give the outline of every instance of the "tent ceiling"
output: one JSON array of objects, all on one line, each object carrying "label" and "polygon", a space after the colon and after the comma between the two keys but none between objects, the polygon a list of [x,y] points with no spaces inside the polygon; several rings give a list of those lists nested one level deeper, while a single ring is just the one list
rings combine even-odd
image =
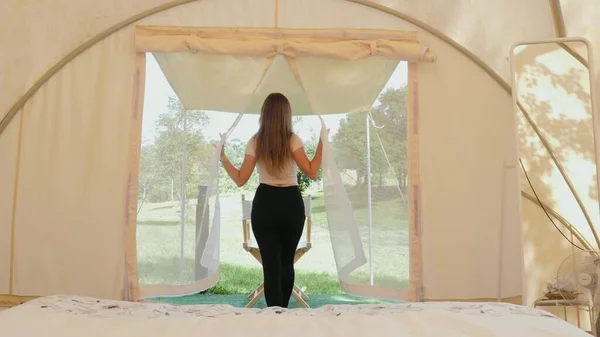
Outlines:
[{"label": "tent ceiling", "polygon": [[[172,88],[187,109],[205,110],[259,114],[264,99],[272,92],[280,92],[288,97],[295,115],[331,114],[364,111],[371,107],[399,63],[382,57],[376,57],[355,61],[347,61],[313,57],[297,58],[302,85],[295,76],[284,56],[276,56],[270,65],[265,58],[179,52],[177,53],[157,53],[153,54]],[[268,65],[268,71],[263,71]]]},{"label": "tent ceiling", "polygon": [[[126,6],[115,6],[115,1],[100,1],[82,0],[75,3],[63,0],[30,2],[12,1],[0,2],[0,13],[6,13],[0,21],[0,40],[10,53],[0,53],[0,87],[4,88],[0,102],[0,118],[4,117],[12,105],[52,66],[76,47],[110,27],[124,20],[156,7],[184,2],[167,0],[129,0]],[[377,2],[415,18],[442,32],[465,47],[483,60],[504,77],[508,79],[508,49],[515,41],[551,37],[554,33],[548,0],[514,0],[473,2],[469,0],[431,0],[425,1],[381,0]],[[174,16],[187,18],[181,25],[227,25],[241,14],[248,18],[246,25],[263,26],[273,26],[274,0],[227,0],[199,1],[176,7],[143,20],[144,24],[159,24]],[[346,5],[343,1],[308,0],[300,2],[288,0],[278,0],[279,16],[278,27],[299,27],[300,22],[315,16],[297,14],[337,12],[343,8],[356,17],[357,27],[372,28],[383,28],[380,20],[364,19],[375,15],[377,11],[353,4]],[[223,7],[229,8],[231,20],[221,17],[201,15],[204,21],[198,23],[199,13],[213,12]],[[576,16],[573,9],[586,7],[562,5],[566,8],[567,29],[580,21],[568,19]],[[324,25],[308,23],[316,29]],[[590,15],[591,23],[595,16]]]},{"label": "tent ceiling", "polygon": [[438,30],[463,46],[482,60],[507,81],[510,77],[509,56],[510,47],[519,41],[528,40],[550,38],[555,34],[549,0],[505,0],[501,1],[439,0],[416,1],[398,0],[375,0],[375,2],[420,20]]}]

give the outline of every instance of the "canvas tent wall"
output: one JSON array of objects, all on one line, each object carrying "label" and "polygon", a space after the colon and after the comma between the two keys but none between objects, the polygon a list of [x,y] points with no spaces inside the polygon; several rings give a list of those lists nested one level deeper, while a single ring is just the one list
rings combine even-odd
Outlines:
[{"label": "canvas tent wall", "polygon": [[[121,4],[114,1],[81,1],[74,3],[38,2],[34,4],[15,1],[0,3],[0,39],[3,51],[0,55],[1,117],[5,117],[15,106],[13,119],[3,118],[0,145],[0,291],[6,301],[17,297],[67,293],[109,298],[122,298],[124,288],[124,225],[127,206],[125,193],[129,182],[127,163],[134,76],[133,25],[310,28],[399,29],[418,31],[420,41],[437,52],[438,62],[418,67],[419,148],[421,188],[419,192],[422,232],[424,300],[469,300],[526,295],[524,303],[530,304],[570,250],[540,215],[541,210],[524,200],[522,218],[519,213],[518,169],[505,169],[505,163],[516,160],[516,144],[510,93],[509,47],[517,41],[554,37],[558,34],[583,35],[600,48],[600,36],[591,25],[600,18],[600,11],[593,0],[560,2],[547,0],[487,2],[429,0],[425,1],[263,0],[259,1],[207,0],[190,1],[138,0]],[[521,278],[521,218],[524,226],[525,272]],[[499,292],[497,261],[504,262]],[[548,244],[558,248],[542,255],[537,253]],[[497,252],[501,241],[506,248],[502,256]],[[503,221],[505,232],[501,239],[498,230]],[[46,73],[58,64],[60,71]]]}]

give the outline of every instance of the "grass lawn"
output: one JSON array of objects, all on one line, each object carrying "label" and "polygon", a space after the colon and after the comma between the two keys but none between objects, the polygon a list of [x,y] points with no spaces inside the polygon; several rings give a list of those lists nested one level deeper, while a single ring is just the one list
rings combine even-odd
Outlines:
[{"label": "grass lawn", "polygon": [[[140,281],[141,285],[154,284],[176,284],[187,283],[194,280],[195,212],[196,200],[190,200],[188,211],[188,219],[184,228],[184,259],[183,278],[180,278],[180,250],[181,244],[180,207],[177,201],[161,203],[145,203],[138,216],[137,238]],[[373,189],[373,227],[372,240],[375,284],[397,287],[408,285],[408,217],[406,203],[401,200],[398,190],[385,187]],[[221,294],[246,294],[253,290],[262,280],[262,271],[258,262],[242,249],[241,204],[241,194],[221,197],[220,281],[210,292]],[[327,223],[323,193],[313,193],[313,225],[312,236],[313,248],[296,265],[296,283],[310,294],[341,294]],[[368,258],[368,212],[366,194],[364,190],[348,189],[349,195],[360,230],[365,253]],[[369,279],[369,264],[358,269],[351,277],[352,281],[367,284]]]}]

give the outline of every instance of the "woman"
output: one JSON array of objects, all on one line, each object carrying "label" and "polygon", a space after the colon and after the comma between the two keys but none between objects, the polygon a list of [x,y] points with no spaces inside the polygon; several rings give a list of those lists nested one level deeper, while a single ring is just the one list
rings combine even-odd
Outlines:
[{"label": "woman", "polygon": [[254,196],[251,217],[252,229],[261,253],[264,278],[264,292],[267,305],[287,308],[292,293],[295,275],[294,268],[294,255],[303,231],[305,219],[305,211],[302,196],[297,184],[297,167],[309,178],[315,180],[320,169],[322,160],[322,143],[320,139],[314,159],[308,160],[301,140],[292,130],[292,115],[290,103],[285,96],[279,93],[272,93],[265,99],[261,111],[259,131],[248,142],[243,163],[239,170],[231,164],[222,149],[221,161],[231,179],[240,187],[247,183],[257,164],[260,184]]}]

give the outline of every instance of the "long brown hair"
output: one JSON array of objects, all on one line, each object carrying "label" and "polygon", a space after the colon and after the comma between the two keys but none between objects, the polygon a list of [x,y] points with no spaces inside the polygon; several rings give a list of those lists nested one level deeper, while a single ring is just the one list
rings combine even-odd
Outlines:
[{"label": "long brown hair", "polygon": [[292,126],[292,115],[290,103],[286,97],[280,93],[271,93],[265,100],[262,106],[260,118],[260,125],[259,130],[255,137],[256,143],[256,152],[257,160],[262,160],[269,174],[276,177],[280,177],[281,173],[286,169],[292,156],[291,139],[293,133]]}]

